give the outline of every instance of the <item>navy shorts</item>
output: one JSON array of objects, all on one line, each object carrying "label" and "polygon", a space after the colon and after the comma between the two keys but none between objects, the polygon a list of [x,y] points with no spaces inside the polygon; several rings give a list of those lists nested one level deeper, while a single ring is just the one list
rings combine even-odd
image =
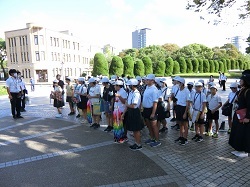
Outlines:
[{"label": "navy shorts", "polygon": [[143,118],[148,120],[153,121],[157,120],[157,115],[155,114],[154,118],[150,118],[151,114],[152,114],[153,108],[144,108],[143,111]]}]

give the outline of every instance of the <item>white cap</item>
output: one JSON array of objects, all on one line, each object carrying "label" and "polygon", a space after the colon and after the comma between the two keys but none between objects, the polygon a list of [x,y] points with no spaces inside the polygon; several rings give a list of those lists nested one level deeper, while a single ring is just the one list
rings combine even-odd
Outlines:
[{"label": "white cap", "polygon": [[140,76],[136,76],[136,79],[139,81],[143,80],[142,79]]},{"label": "white cap", "polygon": [[112,75],[111,77],[111,81],[113,78],[114,80],[118,78],[117,77],[116,75]]},{"label": "white cap", "polygon": [[187,85],[191,85],[194,86],[194,83],[192,82],[188,82]]},{"label": "white cap", "polygon": [[163,78],[159,81],[165,83],[167,84],[167,78]]},{"label": "white cap", "polygon": [[184,84],[185,86],[185,79],[180,77],[176,80],[179,82]]},{"label": "white cap", "polygon": [[110,82],[109,83],[113,85],[115,82],[115,81],[116,80],[112,79],[108,81]]},{"label": "white cap", "polygon": [[84,82],[85,80],[85,78],[84,77],[80,77],[79,76],[78,81]]},{"label": "white cap", "polygon": [[96,81],[95,78],[91,78],[87,81],[90,83],[92,83]]},{"label": "white cap", "polygon": [[230,84],[230,88],[238,88],[238,86],[237,82],[234,82]]},{"label": "white cap", "polygon": [[114,84],[117,85],[124,85],[124,82],[120,80],[117,80],[117,82],[116,80]]},{"label": "white cap", "polygon": [[155,80],[155,75],[153,74],[148,74],[146,78],[148,80]]},{"label": "white cap", "polygon": [[99,82],[101,80],[99,79],[101,78],[97,77],[96,76],[95,81]]},{"label": "white cap", "polygon": [[101,82],[104,83],[108,83],[109,81],[108,77],[102,77]]},{"label": "white cap", "polygon": [[59,82],[56,78],[53,82],[54,83],[58,83]]},{"label": "white cap", "polygon": [[159,85],[160,85],[161,79],[159,78],[155,78],[155,82]]},{"label": "white cap", "polygon": [[199,87],[199,86],[203,87],[203,84],[200,82],[196,82],[195,85],[195,87]]},{"label": "white cap", "polygon": [[146,76],[144,76],[143,75],[142,80],[145,80],[146,78]]},{"label": "white cap", "polygon": [[137,86],[138,84],[138,80],[134,79],[130,79],[126,84],[128,85],[132,85]]},{"label": "white cap", "polygon": [[179,80],[180,76],[176,76],[172,79],[177,81],[178,78]]},{"label": "white cap", "polygon": [[211,85],[210,89],[213,88],[217,89],[217,88],[216,84],[212,85]]},{"label": "white cap", "polygon": [[200,82],[203,84],[204,84],[204,80],[200,79],[200,80],[197,81]]},{"label": "white cap", "polygon": [[211,86],[214,85],[216,84],[213,82],[210,82],[207,84]]}]

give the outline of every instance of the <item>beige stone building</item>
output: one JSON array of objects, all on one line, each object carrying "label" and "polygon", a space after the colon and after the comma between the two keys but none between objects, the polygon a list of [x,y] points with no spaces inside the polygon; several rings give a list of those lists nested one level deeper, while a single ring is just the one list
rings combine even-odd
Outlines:
[{"label": "beige stone building", "polygon": [[29,82],[30,78],[34,79],[36,83],[52,83],[57,74],[61,74],[63,79],[66,76],[75,77],[79,77],[82,73],[86,73],[87,75],[91,75],[92,67],[90,64],[90,60],[94,57],[93,54],[88,47],[84,47],[84,43],[79,38],[75,37],[68,31],[63,31],[59,32],[50,30],[41,26],[30,23],[26,23],[26,28],[15,30],[5,32],[5,36],[8,64],[8,68],[18,69],[24,77],[25,82]]}]

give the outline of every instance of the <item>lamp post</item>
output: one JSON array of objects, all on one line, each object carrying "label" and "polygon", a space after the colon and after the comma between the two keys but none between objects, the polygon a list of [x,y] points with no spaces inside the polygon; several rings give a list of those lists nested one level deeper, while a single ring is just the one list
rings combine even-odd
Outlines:
[{"label": "lamp post", "polygon": [[61,75],[63,81],[64,79],[64,61],[62,61],[61,64]]}]

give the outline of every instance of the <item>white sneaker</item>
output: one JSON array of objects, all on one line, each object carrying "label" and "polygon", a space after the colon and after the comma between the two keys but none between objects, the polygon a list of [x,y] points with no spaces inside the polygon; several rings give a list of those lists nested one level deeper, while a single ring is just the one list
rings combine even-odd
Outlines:
[{"label": "white sneaker", "polygon": [[88,121],[84,119],[79,123],[86,124],[88,123]]},{"label": "white sneaker", "polygon": [[235,155],[236,156],[241,152],[237,151],[232,151],[231,153]]},{"label": "white sneaker", "polygon": [[62,118],[62,114],[56,114],[56,116],[54,117],[58,118]]},{"label": "white sneaker", "polygon": [[244,152],[238,152],[236,156],[241,157],[239,158],[243,158],[248,157],[248,153]]}]

